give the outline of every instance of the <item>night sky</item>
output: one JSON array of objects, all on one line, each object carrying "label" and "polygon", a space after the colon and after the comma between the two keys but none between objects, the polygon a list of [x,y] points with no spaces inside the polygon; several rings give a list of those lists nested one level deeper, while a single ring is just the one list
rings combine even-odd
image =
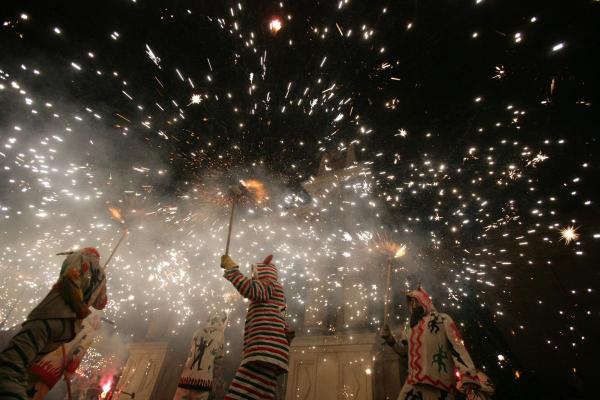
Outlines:
[{"label": "night sky", "polygon": [[[263,180],[271,196],[269,206],[258,205],[252,214],[273,217],[311,200],[301,184],[315,176],[324,153],[354,146],[359,162],[373,170],[368,192],[373,211],[358,214],[367,225],[350,232],[349,252],[359,251],[363,229],[385,231],[393,241],[408,244],[408,283],[427,282],[439,307],[459,320],[490,319],[483,329],[465,325],[465,336],[473,343],[476,362],[487,363],[492,381],[505,382],[500,374],[507,371],[514,384],[544,389],[556,396],[572,389],[575,371],[589,390],[600,370],[593,354],[599,354],[600,306],[598,179],[598,108],[600,33],[600,1],[428,0],[386,1],[106,1],[97,2],[49,1],[3,1],[0,32],[0,302],[0,320],[16,325],[55,279],[59,263],[53,253],[95,241],[106,255],[118,235],[119,223],[109,219],[108,206],[121,208],[129,224],[151,233],[130,234],[131,242],[114,268],[111,317],[118,322],[137,310],[143,319],[154,310],[177,311],[183,325],[195,324],[194,301],[220,295],[224,287],[216,267],[224,233],[222,218],[205,217],[207,207],[231,181],[253,178]],[[318,235],[299,234],[275,243],[250,244],[237,254],[246,263],[272,250],[286,272],[288,303],[298,299],[311,273],[315,255],[337,260],[341,255],[302,247],[321,240]],[[344,247],[337,226],[329,224],[319,235]],[[239,225],[262,238],[272,228],[253,227],[251,214]],[[122,335],[138,335],[140,320],[122,322]],[[194,286],[196,293],[175,301],[176,293]],[[198,276],[198,259],[213,269]],[[281,21],[281,30],[269,29],[274,20]],[[217,300],[210,303],[214,310],[225,307]],[[148,288],[136,283],[137,278],[149,281]],[[300,316],[302,305],[289,305]],[[291,271],[300,268],[306,273],[299,277]],[[490,346],[477,346],[492,337]]]}]

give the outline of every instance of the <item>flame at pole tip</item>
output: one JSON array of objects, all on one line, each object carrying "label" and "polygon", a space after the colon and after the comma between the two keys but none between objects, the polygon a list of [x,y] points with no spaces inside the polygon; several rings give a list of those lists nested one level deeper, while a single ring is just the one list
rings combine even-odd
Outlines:
[{"label": "flame at pole tip", "polygon": [[240,180],[240,182],[248,192],[250,196],[255,203],[259,204],[267,198],[268,194],[266,189],[264,183],[256,179]]},{"label": "flame at pole tip", "polygon": [[121,212],[118,208],[114,207],[109,207],[109,210],[113,219],[121,223],[122,224],[126,223],[125,222],[122,216]]},{"label": "flame at pole tip", "polygon": [[390,239],[388,235],[384,233],[382,234],[380,233],[375,235],[373,239],[375,243],[375,248],[391,258],[397,259],[402,257],[406,254],[407,248],[405,244],[400,244]]},{"label": "flame at pole tip", "polygon": [[397,245],[398,247],[394,254],[393,258],[399,258],[403,257],[406,253],[406,245],[404,244],[400,244],[402,245]]}]

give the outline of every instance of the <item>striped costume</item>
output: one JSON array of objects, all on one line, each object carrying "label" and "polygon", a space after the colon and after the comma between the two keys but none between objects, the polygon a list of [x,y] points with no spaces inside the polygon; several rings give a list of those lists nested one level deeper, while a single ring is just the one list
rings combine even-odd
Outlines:
[{"label": "striped costume", "polygon": [[99,265],[99,254],[95,248],[86,248],[78,251],[69,253],[64,262],[57,282],[49,293],[34,310],[30,313],[21,329],[11,340],[7,346],[0,354],[0,399],[8,399],[27,400],[26,388],[28,377],[28,369],[33,363],[38,361],[45,355],[54,351],[63,344],[72,340],[82,329],[82,320],[91,313],[87,303],[95,289],[99,288],[100,295],[96,298],[92,306],[97,309],[103,309],[107,302],[105,286],[104,274]]},{"label": "striped costume", "polygon": [[224,275],[236,288],[241,295],[250,300],[245,323],[244,337],[243,358],[240,366],[225,398],[229,400],[240,399],[274,399],[276,395],[277,376],[288,371],[289,342],[287,336],[287,327],[284,317],[286,302],[284,291],[278,280],[277,268],[272,264],[270,255],[263,263],[253,265],[253,278],[244,277],[237,267],[226,270]]}]

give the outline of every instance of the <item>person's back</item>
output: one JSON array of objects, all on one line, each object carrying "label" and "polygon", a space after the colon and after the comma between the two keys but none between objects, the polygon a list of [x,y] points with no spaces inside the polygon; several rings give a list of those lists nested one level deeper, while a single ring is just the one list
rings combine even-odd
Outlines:
[{"label": "person's back", "polygon": [[90,314],[90,305],[97,309],[103,309],[107,304],[106,285],[103,271],[99,264],[99,252],[94,248],[85,248],[80,250],[66,253],[67,257],[63,263],[58,280],[46,297],[31,311],[21,329],[10,341],[7,346],[0,354],[0,398],[27,399],[26,389],[29,366],[43,356],[55,350],[63,344],[72,340],[81,329],[81,321]]},{"label": "person's back", "polygon": [[245,277],[239,270],[237,264],[228,256],[222,256],[221,265],[225,270],[224,277],[231,282],[241,295],[250,300],[245,322],[243,359],[230,386],[229,391],[225,398],[229,400],[240,399],[274,399],[276,395],[277,376],[286,372],[288,368],[289,346],[291,340],[288,334],[288,329],[284,316],[286,305],[286,301],[283,288],[279,281],[277,269],[271,261],[273,256],[269,256],[261,263],[253,264],[253,278]]}]

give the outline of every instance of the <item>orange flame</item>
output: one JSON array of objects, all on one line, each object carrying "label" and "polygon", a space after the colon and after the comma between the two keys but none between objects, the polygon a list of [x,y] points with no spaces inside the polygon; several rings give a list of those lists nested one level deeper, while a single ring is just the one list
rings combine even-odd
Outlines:
[{"label": "orange flame", "polygon": [[113,219],[121,223],[123,223],[125,222],[123,218],[119,209],[114,207],[109,207],[109,210]]},{"label": "orange flame", "polygon": [[399,244],[390,239],[386,234],[377,234],[375,239],[375,247],[380,251],[389,256],[397,259],[403,257],[406,253],[407,248],[405,244]]},{"label": "orange flame", "polygon": [[102,388],[102,393],[101,391],[100,397],[101,399],[105,399],[111,389],[111,381],[109,380],[101,386]]},{"label": "orange flame", "polygon": [[242,180],[241,183],[248,191],[251,195],[253,201],[259,204],[266,199],[268,194],[264,185],[261,181],[254,179],[248,180]]}]

